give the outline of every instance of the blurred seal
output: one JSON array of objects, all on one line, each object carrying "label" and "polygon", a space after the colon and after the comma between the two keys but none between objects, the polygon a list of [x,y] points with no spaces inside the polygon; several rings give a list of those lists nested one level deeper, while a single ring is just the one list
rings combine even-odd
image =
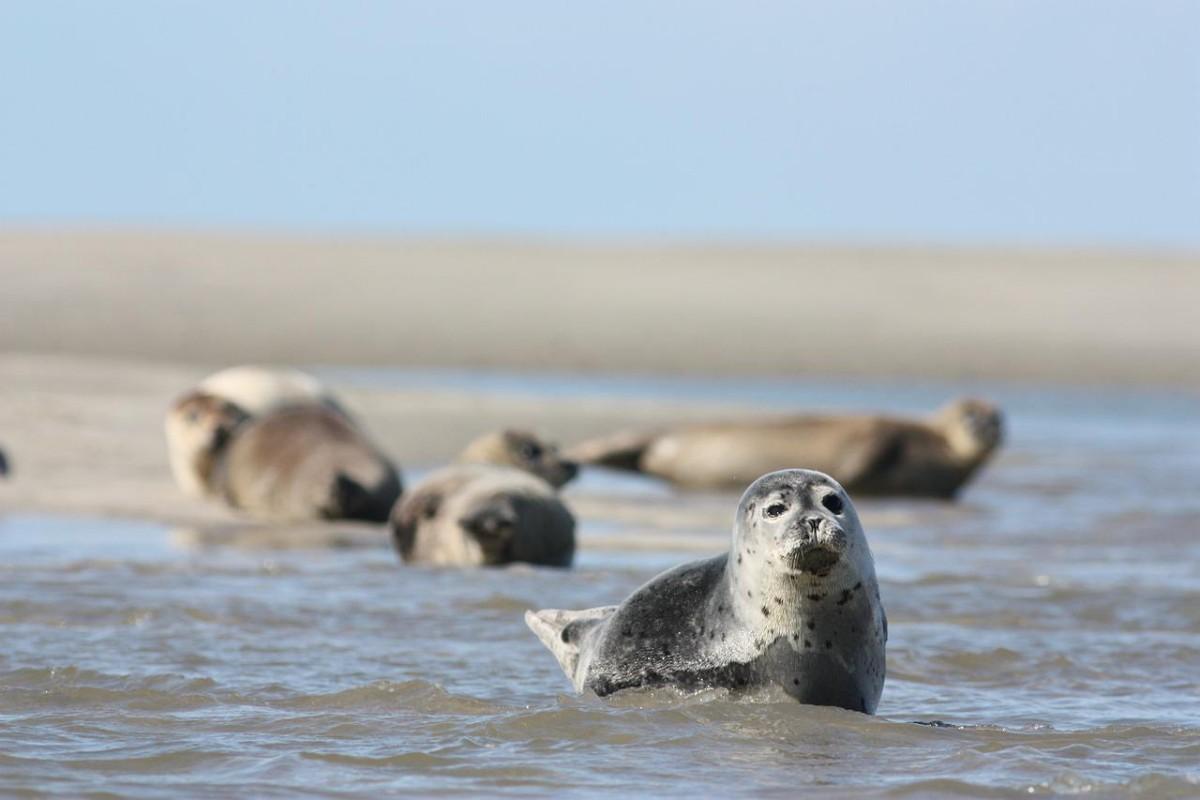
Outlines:
[{"label": "blurred seal", "polygon": [[1001,411],[986,401],[962,398],[947,405],[926,421],[876,416],[802,416],[760,420],[690,425],[654,432],[629,432],[587,441],[570,449],[567,454],[581,462],[647,473],[687,487],[741,487],[765,472],[796,467],[812,468],[830,474],[855,495],[896,495],[953,498],[999,446],[1004,435]]},{"label": "blurred seal", "polygon": [[[298,406],[321,406],[341,415],[349,421],[354,422],[329,391],[314,377],[294,369],[244,365],[224,369],[205,378],[193,391],[232,404],[244,417],[256,417],[284,408]],[[202,498],[208,493],[203,480],[193,469],[198,457],[196,447],[208,444],[202,436],[198,442],[194,430],[187,425],[175,406],[167,412],[165,429],[170,467],[177,484],[189,495]]]},{"label": "blurred seal", "polygon": [[467,446],[458,463],[433,473],[414,488],[396,506],[391,518],[393,540],[400,557],[407,562],[463,566],[497,565],[518,562],[564,567],[572,563],[575,546],[575,518],[554,491],[576,475],[576,465],[559,457],[556,448],[527,433],[506,431],[481,437]]},{"label": "blurred seal", "polygon": [[194,477],[203,496],[221,500],[232,507],[260,517],[287,520],[312,519],[353,519],[384,522],[401,491],[400,475],[391,463],[342,414],[320,405],[285,407],[254,417],[227,400],[199,391],[183,396],[172,408],[167,422],[181,451],[188,454],[187,472]]},{"label": "blurred seal", "polygon": [[487,464],[512,467],[538,476],[556,488],[560,488],[577,476],[578,468],[574,462],[564,459],[555,445],[544,442],[532,433],[514,430],[504,430],[484,435],[469,443],[457,459],[459,463]]},{"label": "blurred seal", "polygon": [[741,690],[775,686],[802,703],[831,705],[871,714],[876,709],[884,684],[887,623],[879,595],[871,554],[853,505],[841,486],[824,474],[806,470],[787,470],[764,475],[746,490],[737,509],[731,550],[726,554],[682,565],[650,580],[619,605],[580,611],[546,610],[526,613],[526,623],[555,656],[578,692],[588,689],[601,696],[630,688],[667,686],[689,691],[710,688]]}]

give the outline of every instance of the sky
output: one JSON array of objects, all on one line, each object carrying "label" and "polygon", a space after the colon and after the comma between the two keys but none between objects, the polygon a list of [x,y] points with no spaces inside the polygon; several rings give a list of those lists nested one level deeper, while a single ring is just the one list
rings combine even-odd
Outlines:
[{"label": "sky", "polygon": [[1200,249],[1200,3],[1193,0],[840,0],[836,2],[561,2],[432,0],[428,2],[141,0],[105,3],[7,0],[0,4],[0,227],[34,225],[145,226],[562,238],[1050,245]]}]

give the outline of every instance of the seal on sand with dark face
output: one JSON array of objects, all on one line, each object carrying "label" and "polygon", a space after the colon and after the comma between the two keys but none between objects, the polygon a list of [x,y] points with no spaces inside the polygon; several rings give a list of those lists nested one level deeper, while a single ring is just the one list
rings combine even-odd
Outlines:
[{"label": "seal on sand with dark face", "polygon": [[384,522],[401,491],[400,476],[394,467],[343,414],[320,405],[289,406],[252,417],[228,400],[197,391],[182,397],[167,416],[174,449],[187,456],[186,473],[194,475],[203,496],[223,501],[232,507],[260,517],[283,520],[320,519],[351,519]]},{"label": "seal on sand with dark face", "polygon": [[577,474],[576,465],[559,457],[556,448],[528,433],[505,431],[483,436],[468,445],[457,463],[429,475],[397,504],[391,516],[392,539],[404,562],[451,566],[491,566],[518,562],[564,567],[572,563],[575,547],[575,519],[555,491]]},{"label": "seal on sand with dark face", "polygon": [[887,624],[876,581],[872,557],[852,503],[841,486],[823,473],[792,469],[759,477],[744,493],[738,507],[730,552],[683,565],[653,578],[619,605],[580,611],[546,610],[526,613],[527,624],[556,657],[578,692],[587,689],[601,696],[630,688],[667,686],[689,691],[710,688],[742,690],[776,686],[802,703],[836,706],[873,714],[884,686]]},{"label": "seal on sand with dark face", "polygon": [[[201,394],[232,404],[245,418],[258,417],[286,408],[305,406],[323,407],[339,414],[353,424],[354,420],[327,389],[315,377],[291,368],[244,365],[224,369],[205,378],[190,394]],[[197,455],[195,431],[173,407],[167,414],[165,428],[171,470],[179,487],[192,496],[203,497],[209,494],[194,467]]]},{"label": "seal on sand with dark face", "polygon": [[983,400],[963,399],[950,403],[926,421],[868,415],[800,416],[689,425],[652,432],[626,432],[581,443],[568,451],[569,456],[582,463],[647,473],[686,487],[742,487],[765,472],[802,465],[828,473],[855,495],[890,495],[953,498],[999,446],[1003,436],[1001,412]]}]

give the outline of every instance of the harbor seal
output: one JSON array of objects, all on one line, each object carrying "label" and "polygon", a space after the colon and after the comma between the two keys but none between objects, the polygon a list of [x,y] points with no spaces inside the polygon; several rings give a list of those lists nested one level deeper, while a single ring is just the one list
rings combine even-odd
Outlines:
[{"label": "harbor seal", "polygon": [[483,435],[469,443],[457,459],[459,463],[491,464],[513,467],[538,476],[556,488],[560,488],[575,478],[578,472],[578,465],[562,457],[555,445],[543,441],[533,434],[525,431],[503,430]]},{"label": "harbor seal", "polygon": [[[247,417],[260,416],[279,409],[294,406],[319,405],[341,415],[350,423],[354,421],[333,395],[316,378],[294,369],[243,365],[224,369],[205,378],[193,391],[229,402]],[[170,467],[176,482],[185,493],[195,497],[204,497],[207,493],[202,480],[192,467],[197,459],[196,438],[177,412],[177,406],[173,406],[166,416],[165,427]]]},{"label": "harbor seal", "polygon": [[738,691],[775,686],[802,703],[837,706],[866,713],[875,712],[884,684],[887,622],[880,598],[870,551],[851,500],[835,480],[819,472],[794,469],[771,473],[758,479],[745,491],[738,506],[730,552],[682,565],[650,580],[619,605],[580,611],[549,610],[525,612],[526,623],[557,659],[577,691],[590,690],[601,696],[636,687],[668,686],[688,691],[714,687]]},{"label": "harbor seal", "polygon": [[627,432],[581,443],[567,452],[579,462],[647,473],[692,488],[741,487],[765,472],[803,465],[829,474],[856,495],[893,495],[952,499],[1000,445],[1003,437],[1002,413],[986,400],[960,399],[947,405],[926,421],[864,415],[802,416],[691,425],[651,432]]},{"label": "harbor seal", "polygon": [[575,548],[575,518],[554,490],[575,475],[575,465],[560,458],[556,450],[530,434],[506,431],[485,436],[469,444],[457,463],[431,474],[398,502],[391,516],[393,541],[402,561],[447,566],[490,566],[518,562],[563,567],[571,565]]},{"label": "harbor seal", "polygon": [[203,495],[256,516],[282,520],[317,519],[356,519],[383,523],[401,492],[400,476],[394,466],[342,415],[321,405],[289,406],[254,417],[227,400],[197,391],[184,396],[174,405],[170,417],[180,444],[192,457],[187,469],[196,477]]}]

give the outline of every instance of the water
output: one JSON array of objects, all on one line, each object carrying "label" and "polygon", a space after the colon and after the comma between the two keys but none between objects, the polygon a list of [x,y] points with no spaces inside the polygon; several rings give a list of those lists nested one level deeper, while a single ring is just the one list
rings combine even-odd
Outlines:
[{"label": "water", "polygon": [[[1011,411],[1011,444],[958,504],[860,500],[891,624],[886,685],[877,717],[800,705],[769,695],[738,703],[716,692],[684,698],[667,691],[599,699],[574,696],[553,658],[525,628],[520,615],[528,607],[585,607],[617,601],[661,569],[723,546],[735,498],[727,494],[676,495],[649,481],[593,474],[567,495],[581,511],[583,546],[576,570],[511,569],[467,572],[400,567],[386,546],[288,550],[185,546],[181,533],[143,522],[8,515],[0,525],[0,793],[247,796],[316,795],[707,796],[711,795],[1002,796],[1058,794],[1200,796],[1200,416],[1195,395],[983,386]],[[453,378],[482,391],[517,391],[568,401],[573,391],[823,406],[925,408],[943,398],[946,387],[766,383],[728,384],[573,381],[485,375]],[[380,384],[451,381],[450,375],[357,374],[353,379]]]}]

